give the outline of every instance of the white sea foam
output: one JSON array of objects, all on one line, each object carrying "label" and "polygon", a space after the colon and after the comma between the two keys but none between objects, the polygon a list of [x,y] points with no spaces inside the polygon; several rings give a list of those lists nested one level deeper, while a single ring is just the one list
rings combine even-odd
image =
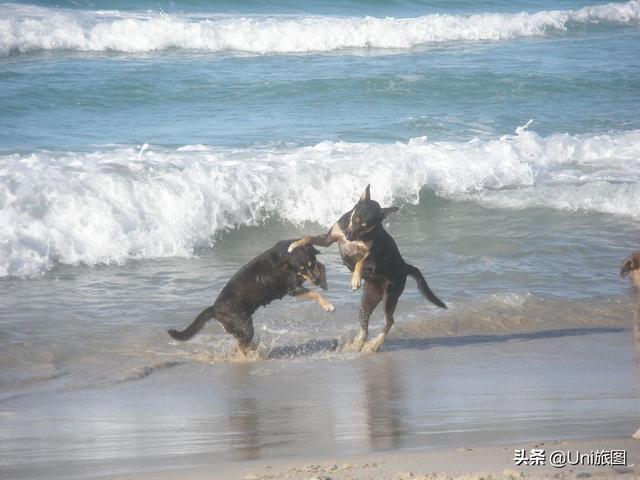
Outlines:
[{"label": "white sea foam", "polygon": [[337,17],[315,16],[254,16],[250,17],[181,15],[157,13],[129,13],[114,11],[80,11],[5,4],[0,5],[0,55],[6,56],[14,52],[26,52],[42,50],[145,52],[169,49],[182,49],[213,52],[228,51],[244,52],[253,54],[327,52],[344,49],[404,49],[435,42],[464,41],[487,41],[546,35],[551,32],[565,31],[575,24],[595,24],[599,23],[640,24],[640,1],[632,0],[625,3],[612,3],[572,10],[562,10],[512,14],[489,13],[469,15],[434,14],[411,18]]},{"label": "white sea foam", "polygon": [[375,198],[385,205],[403,201],[416,203],[421,187],[428,186],[440,196],[455,199],[469,199],[505,208],[547,207],[564,210],[600,212],[637,218],[640,214],[640,130],[608,135],[553,135],[546,138],[520,127],[515,134],[495,139],[463,142],[432,142],[419,137],[406,143],[380,144],[336,142],[327,141],[308,147],[226,149],[200,145],[169,150],[155,147],[114,148],[89,154],[41,152],[0,156],[0,275],[29,276],[48,269],[57,262],[68,264],[124,263],[129,258],[191,256],[196,248],[209,245],[216,232],[239,225],[256,225],[275,214],[291,222],[313,221],[328,226],[352,206],[364,185],[371,181]]}]

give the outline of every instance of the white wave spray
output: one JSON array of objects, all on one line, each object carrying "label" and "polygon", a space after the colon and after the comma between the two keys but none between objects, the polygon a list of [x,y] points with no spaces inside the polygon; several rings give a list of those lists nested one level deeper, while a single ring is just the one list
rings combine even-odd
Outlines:
[{"label": "white wave spray", "polygon": [[546,207],[571,211],[582,210],[634,217],[640,217],[640,130],[601,136],[554,135],[544,138],[521,127],[515,134],[487,141],[451,142],[432,142],[419,137],[406,143],[383,144],[328,142],[306,147],[225,149],[196,145],[172,150],[156,148],[118,148],[90,153],[59,153],[42,151],[26,155],[0,155],[0,276],[30,276],[51,268],[57,262],[68,264],[124,263],[127,259],[192,255],[195,249],[210,245],[216,232],[240,225],[257,225],[274,215],[295,223],[310,221],[328,226],[351,207],[365,184],[372,182],[374,197],[384,205],[400,202],[417,203],[420,189],[425,185],[444,198],[477,201],[504,208]]},{"label": "white wave spray", "polygon": [[0,57],[17,52],[56,50],[99,52],[145,52],[174,49],[214,52],[230,51],[254,54],[328,52],[337,50],[370,48],[379,49],[405,49],[436,42],[465,41],[491,41],[544,35],[569,29],[572,24],[612,23],[619,24],[640,24],[640,1],[632,0],[625,3],[612,3],[575,9],[512,14],[490,13],[467,15],[434,14],[413,18],[338,17],[314,16],[255,16],[249,17],[215,16],[209,17],[154,13],[127,13],[115,11],[80,11],[5,4],[0,5]]}]

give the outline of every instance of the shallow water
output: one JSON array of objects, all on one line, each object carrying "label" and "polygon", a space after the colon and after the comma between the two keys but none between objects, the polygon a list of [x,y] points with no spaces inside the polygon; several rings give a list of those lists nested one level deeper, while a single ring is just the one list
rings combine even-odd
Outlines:
[{"label": "shallow water", "polygon": [[[5,478],[66,478],[158,468],[313,454],[339,455],[397,448],[427,448],[554,438],[629,435],[637,422],[639,393],[631,332],[633,301],[628,284],[617,277],[617,261],[624,249],[619,246],[634,232],[627,223],[606,217],[612,236],[588,235],[594,216],[586,215],[568,221],[567,214],[540,210],[524,218],[516,212],[490,210],[471,204],[434,200],[432,207],[410,208],[387,225],[409,259],[421,267],[434,291],[450,305],[446,312],[426,303],[410,280],[396,312],[396,324],[380,355],[343,354],[341,348],[357,331],[358,294],[348,291],[349,277],[333,246],[322,254],[331,288],[326,294],[338,309],[330,315],[316,305],[287,298],[255,313],[254,320],[261,359],[238,363],[233,357],[234,342],[214,320],[189,343],[174,342],[165,329],[186,326],[212,299],[233,272],[261,246],[275,241],[273,232],[282,227],[288,237],[298,233],[292,226],[243,229],[223,235],[197,258],[131,261],[123,267],[59,267],[38,278],[2,281],[2,375],[0,409],[3,437],[0,464]],[[476,224],[478,230],[461,242],[453,232]],[[375,313],[370,327],[373,335],[381,328],[381,312]]]},{"label": "shallow water", "polygon": [[[407,259],[423,271],[433,291],[450,306],[447,311],[428,305],[410,279],[398,306],[396,331],[421,338],[442,334],[498,333],[503,334],[561,328],[591,326],[631,328],[632,306],[628,283],[618,277],[618,261],[634,245],[627,240],[633,237],[637,227],[614,218],[591,215],[571,216],[546,210],[530,211],[526,217],[512,211],[490,210],[468,203],[434,201],[435,205],[422,208],[409,208],[387,224]],[[0,282],[3,379],[2,396],[10,396],[28,391],[53,388],[48,383],[72,388],[116,382],[158,363],[181,361],[205,353],[229,352],[234,343],[215,321],[190,343],[174,343],[166,334],[167,328],[183,328],[212,301],[229,278],[241,266],[277,240],[276,231],[291,239],[302,232],[288,225],[273,224],[266,228],[252,227],[222,235],[212,249],[203,250],[197,258],[130,261],[125,266],[59,267],[37,278],[4,280]],[[335,245],[319,256],[326,265],[330,289],[326,294],[338,311],[329,315],[315,304],[287,298],[255,312],[256,339],[267,349],[321,339],[350,337],[356,331],[359,294],[350,292],[348,271],[342,266]],[[592,230],[593,221],[607,222],[608,237]],[[373,331],[379,326],[382,314],[375,311]]]},{"label": "shallow water", "polygon": [[2,401],[3,440],[0,455],[3,478],[71,478],[191,465],[217,465],[231,461],[262,459],[300,455],[331,456],[400,448],[433,448],[542,439],[630,435],[638,421],[640,390],[637,385],[630,332],[614,328],[588,328],[539,332],[534,334],[440,337],[425,339],[394,339],[385,353],[361,356],[333,354],[321,350],[310,356],[216,365],[188,362],[160,369],[148,376],[106,387],[46,393]]}]

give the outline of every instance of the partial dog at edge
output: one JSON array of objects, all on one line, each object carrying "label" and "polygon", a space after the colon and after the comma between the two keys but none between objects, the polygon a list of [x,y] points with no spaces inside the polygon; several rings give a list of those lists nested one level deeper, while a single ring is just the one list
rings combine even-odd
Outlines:
[{"label": "partial dog at edge", "polygon": [[[352,290],[360,288],[361,280],[365,280],[359,315],[361,330],[348,349],[358,351],[378,351],[383,344],[386,336],[394,322],[393,316],[398,300],[404,289],[407,276],[411,276],[415,280],[420,291],[429,301],[442,308],[448,308],[431,290],[419,269],[404,261],[394,240],[384,228],[382,222],[389,214],[398,210],[396,207],[384,208],[370,198],[370,186],[368,185],[353,209],[342,216],[325,235],[305,236],[290,245],[289,251],[294,251],[298,247],[311,244],[326,247],[337,241],[343,262],[352,272]],[[367,343],[369,318],[376,306],[384,299],[385,324],[382,332],[374,339]]]},{"label": "partial dog at edge", "polygon": [[246,356],[252,348],[251,342],[254,334],[252,315],[260,306],[265,306],[274,300],[283,298],[287,294],[295,297],[313,299],[326,311],[334,311],[334,306],[319,293],[307,289],[302,286],[306,280],[327,290],[325,266],[315,258],[318,252],[311,244],[288,253],[288,248],[294,240],[283,240],[251,261],[237,272],[224,287],[213,305],[202,311],[184,331],[168,330],[172,338],[183,341],[192,338],[212,317],[220,322],[225,330],[236,338],[239,351]]},{"label": "partial dog at edge", "polygon": [[[634,342],[636,350],[638,367],[640,368],[640,251],[635,251],[624,260],[621,267],[620,274],[623,278],[631,273],[631,281],[635,294],[634,317],[634,328],[633,330]],[[640,440],[640,429],[639,427],[633,435],[633,439]]]},{"label": "partial dog at edge", "polygon": [[624,260],[620,272],[620,276],[624,277],[631,274],[631,278],[634,289],[640,291],[640,251],[635,251]]}]

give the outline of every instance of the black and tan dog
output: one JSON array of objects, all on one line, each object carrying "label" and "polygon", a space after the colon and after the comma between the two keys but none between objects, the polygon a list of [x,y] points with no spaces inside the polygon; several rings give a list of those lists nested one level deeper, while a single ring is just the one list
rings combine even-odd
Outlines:
[{"label": "black and tan dog", "polygon": [[[404,289],[407,276],[411,276],[415,280],[420,291],[429,301],[442,308],[447,307],[430,289],[421,272],[415,267],[404,261],[394,240],[384,228],[382,222],[387,215],[398,210],[396,207],[384,208],[370,198],[370,186],[367,186],[354,208],[345,214],[335,223],[327,234],[316,236],[305,236],[290,245],[289,251],[294,251],[297,247],[311,244],[326,247],[337,241],[343,262],[352,272],[352,290],[360,288],[361,280],[365,280],[359,315],[361,330],[349,348],[356,351],[377,351],[383,344],[386,336],[394,322],[393,316],[398,300]],[[369,318],[376,307],[384,298],[384,307],[385,323],[382,333],[371,341],[367,343]]]},{"label": "black and tan dog", "polygon": [[224,287],[213,305],[201,312],[193,322],[183,331],[169,330],[168,333],[176,340],[187,340],[194,336],[212,317],[220,322],[226,331],[234,336],[238,342],[238,350],[246,355],[250,348],[254,332],[252,314],[259,308],[287,295],[315,300],[325,311],[333,311],[335,307],[319,293],[302,287],[305,280],[327,289],[325,266],[315,258],[319,252],[309,244],[288,253],[288,248],[293,240],[279,241],[273,248],[261,254],[239,270]]}]

